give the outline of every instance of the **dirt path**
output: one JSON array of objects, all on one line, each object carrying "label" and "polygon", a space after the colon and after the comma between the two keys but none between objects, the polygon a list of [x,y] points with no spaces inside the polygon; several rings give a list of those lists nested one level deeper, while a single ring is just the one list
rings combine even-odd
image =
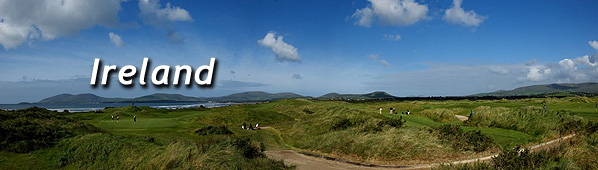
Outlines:
[{"label": "dirt path", "polygon": [[465,121],[469,119],[468,117],[460,115],[455,115],[455,117],[462,121]]},{"label": "dirt path", "polygon": [[[324,169],[330,169],[334,170],[339,169],[366,170],[383,169],[427,169],[444,164],[442,163],[423,164],[415,165],[375,165],[365,164],[347,161],[326,157],[310,154],[310,156],[291,150],[282,150],[278,151],[267,151],[265,152],[268,157],[273,159],[282,160],[287,164],[297,165],[297,169],[303,170]],[[561,138],[530,146],[526,148],[533,151],[547,148],[546,146],[568,139],[575,136],[575,133]],[[461,160],[450,162],[452,164],[457,164],[470,163],[480,161],[488,161],[499,154],[488,156],[473,159]]]}]

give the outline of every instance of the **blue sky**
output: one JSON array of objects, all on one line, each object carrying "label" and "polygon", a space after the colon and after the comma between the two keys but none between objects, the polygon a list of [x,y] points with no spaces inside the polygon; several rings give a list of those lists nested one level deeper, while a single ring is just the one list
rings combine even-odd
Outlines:
[{"label": "blue sky", "polygon": [[[92,93],[106,97],[134,97],[155,93],[174,93],[192,96],[218,96],[243,91],[292,92],[304,95],[319,96],[329,92],[348,93],[366,93],[379,90],[400,96],[463,95],[513,88],[527,85],[553,83],[578,83],[598,80],[598,19],[598,1],[474,1],[366,0],[298,1],[276,0],[251,1],[115,0],[52,0],[46,1],[28,0],[0,1],[0,68],[0,103],[35,102],[49,96],[64,93]],[[94,58],[100,58],[104,64],[135,65],[139,68],[144,57],[150,58],[154,67],[158,65],[190,65],[195,68],[208,63],[211,56],[218,59],[213,88],[185,87],[156,88],[151,85],[146,87],[135,85],[131,88],[122,87],[114,77],[109,87],[92,88],[89,83]]]}]

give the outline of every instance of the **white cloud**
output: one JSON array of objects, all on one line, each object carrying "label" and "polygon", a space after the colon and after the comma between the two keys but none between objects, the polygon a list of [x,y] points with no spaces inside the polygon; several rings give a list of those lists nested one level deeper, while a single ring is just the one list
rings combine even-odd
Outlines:
[{"label": "white cloud", "polygon": [[374,14],[371,8],[367,7],[362,9],[357,9],[355,13],[352,16],[352,18],[358,18],[358,19],[355,23],[355,24],[366,27],[370,27],[372,23],[374,20]]},{"label": "white cloud", "polygon": [[190,15],[188,11],[179,7],[173,6],[172,7],[170,3],[166,3],[166,7],[162,8],[158,0],[140,0],[138,4],[140,11],[140,15],[144,23],[152,25],[159,28],[163,28],[167,30],[167,35],[172,43],[179,44],[184,42],[180,35],[173,29],[169,25],[174,22],[184,21],[187,22],[193,22],[194,20]]},{"label": "white cloud", "polygon": [[44,1],[30,0],[20,0],[16,1],[0,1],[0,43],[6,49],[14,48],[26,42],[41,38],[44,40],[51,40],[63,36],[77,34],[80,30],[92,27],[96,25],[100,25],[109,27],[119,25],[118,13],[121,9],[121,0],[48,0]]},{"label": "white cloud", "polygon": [[595,49],[598,50],[598,41],[589,41],[590,46]]},{"label": "white cloud", "polygon": [[[598,51],[598,41],[590,41],[588,42],[591,47]],[[597,53],[598,55],[598,52]]]},{"label": "white cloud", "polygon": [[577,70],[577,67],[575,66],[576,64],[572,61],[574,60],[568,59],[564,59],[558,62],[558,63],[561,68],[565,70]]},{"label": "white cloud", "polygon": [[193,19],[186,10],[179,7],[174,7],[167,3],[163,9],[159,3],[159,0],[140,0],[138,5],[141,12],[140,14],[144,22],[154,25],[158,27],[163,26],[166,22],[187,21],[189,22],[194,21]]},{"label": "white cloud", "polygon": [[490,66],[490,69],[489,67],[490,72],[500,74],[508,74],[509,72],[510,71],[506,68],[499,66]]},{"label": "white cloud", "polygon": [[584,55],[584,56],[573,58],[572,59],[568,58],[563,59],[556,63],[546,64],[540,64],[529,66],[529,71],[527,74],[526,80],[535,81],[540,81],[545,80],[548,82],[553,82],[570,83],[592,81],[598,81],[598,61],[597,57],[591,57],[588,55]]},{"label": "white cloud", "polygon": [[548,74],[552,71],[549,69],[544,69],[544,73],[540,73],[541,69],[537,67],[531,67],[530,66],[529,71],[527,74],[527,80],[532,81],[540,81],[545,79],[546,78],[546,74]]},{"label": "white cloud", "polygon": [[125,45],[125,44],[122,39],[119,35],[112,32],[111,31],[108,35],[111,42],[118,47],[121,47]]},{"label": "white cloud", "polygon": [[591,57],[587,55],[581,57],[579,57],[575,59],[575,63],[589,66],[594,67],[598,66],[598,62],[596,58],[598,56]]},{"label": "white cloud", "polygon": [[[368,56],[369,59],[373,60],[377,60],[381,57],[377,54],[372,54]],[[382,59],[379,60],[380,64],[381,64],[385,66],[390,66],[390,65],[386,60]]]},{"label": "white cloud", "polygon": [[488,16],[483,16],[476,14],[475,10],[471,10],[466,12],[465,11],[462,7],[461,9],[462,0],[453,0],[453,6],[445,11],[444,20],[455,24],[462,24],[465,26],[472,26],[476,27],[480,25],[487,17]]},{"label": "white cloud", "polygon": [[401,40],[401,35],[397,34],[397,35],[384,34],[384,37],[382,37],[386,40],[393,40],[397,41]]},{"label": "white cloud", "polygon": [[388,67],[389,66],[391,65],[385,60],[380,60],[380,63],[383,65]]},{"label": "white cloud", "polygon": [[377,18],[379,22],[383,24],[387,24],[393,26],[406,26],[414,24],[419,21],[423,19],[427,18],[428,9],[427,5],[423,5],[418,3],[413,0],[369,0],[371,4],[366,7],[361,9],[357,9],[355,13],[352,16],[352,18],[356,18],[355,24],[366,27],[370,27],[373,22]]},{"label": "white cloud", "polygon": [[258,41],[258,45],[259,44],[270,49],[275,54],[276,58],[276,60],[282,62],[282,61],[295,62],[300,62],[301,60],[298,54],[297,48],[296,48],[289,44],[283,41],[283,36],[280,36],[276,37],[275,33],[271,32],[269,32],[263,39],[259,40]]},{"label": "white cloud", "polygon": [[374,60],[378,59],[379,55],[377,54],[372,54],[368,56],[369,59],[373,59]]}]

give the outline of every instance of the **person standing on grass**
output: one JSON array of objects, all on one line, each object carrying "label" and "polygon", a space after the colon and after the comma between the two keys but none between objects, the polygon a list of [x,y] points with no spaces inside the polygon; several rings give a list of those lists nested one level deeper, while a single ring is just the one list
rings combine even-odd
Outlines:
[{"label": "person standing on grass", "polygon": [[114,115],[111,115],[111,119],[113,123],[114,121]]},{"label": "person standing on grass", "polygon": [[379,114],[382,114],[382,110],[383,110],[380,106],[379,110]]},{"label": "person standing on grass", "polygon": [[469,117],[470,118],[475,114],[474,110],[471,110]]},{"label": "person standing on grass", "polygon": [[116,119],[117,122],[119,122],[120,116],[117,116]]},{"label": "person standing on grass", "polygon": [[134,123],[136,123],[136,116],[134,114]]},{"label": "person standing on grass", "polygon": [[546,110],[547,110],[547,107],[544,103],[543,109]]}]

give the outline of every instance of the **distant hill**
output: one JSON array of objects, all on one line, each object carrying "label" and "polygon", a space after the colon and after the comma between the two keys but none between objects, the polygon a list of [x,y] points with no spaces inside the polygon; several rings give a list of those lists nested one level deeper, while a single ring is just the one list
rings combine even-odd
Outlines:
[{"label": "distant hill", "polygon": [[277,93],[273,94],[264,92],[254,91],[252,92],[247,92],[237,93],[225,96],[217,97],[194,97],[186,96],[178,94],[174,94],[158,93],[135,98],[130,99],[122,98],[106,98],[102,97],[92,94],[80,94],[76,95],[68,94],[62,94],[46,98],[37,103],[96,103],[119,102],[204,102],[208,101],[221,102],[238,102],[261,101],[275,100],[279,99],[300,98],[305,97],[294,93]]},{"label": "distant hill", "polygon": [[481,93],[473,96],[513,96],[536,95],[545,94],[568,93],[598,93],[598,83],[592,82],[588,83],[572,84],[555,84],[537,85],[522,87],[511,90],[502,90],[494,92],[488,93]]},{"label": "distant hill", "polygon": [[100,97],[96,95],[88,93],[84,93],[86,94],[71,95],[73,94],[62,94],[50,97],[43,99],[37,103],[86,103],[105,102],[115,102],[124,100],[126,99],[118,98],[108,98]]},{"label": "distant hill", "polygon": [[204,98],[206,100],[213,101],[228,102],[226,101],[236,102],[257,101],[264,101],[280,99],[300,98],[305,97],[294,93],[275,93],[275,94],[258,91],[250,91],[252,92],[247,92],[237,93],[225,96],[220,97],[216,97]]},{"label": "distant hill", "polygon": [[202,101],[202,99],[194,97],[186,96],[178,94],[155,93],[155,94],[148,95],[131,99],[132,101],[139,102],[193,102]]},{"label": "distant hill", "polygon": [[378,99],[395,98],[395,96],[393,96],[385,92],[379,91],[374,92],[365,94],[347,94],[329,93],[319,97],[317,98],[324,99]]}]

